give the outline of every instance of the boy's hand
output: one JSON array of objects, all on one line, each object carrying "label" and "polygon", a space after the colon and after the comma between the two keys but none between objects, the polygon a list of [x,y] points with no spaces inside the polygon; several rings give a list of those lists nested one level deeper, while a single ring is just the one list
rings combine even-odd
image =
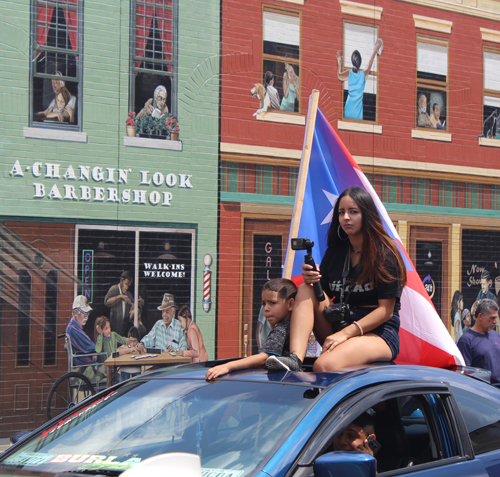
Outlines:
[{"label": "boy's hand", "polygon": [[206,374],[206,378],[207,380],[211,380],[215,379],[220,376],[226,374],[230,372],[230,368],[228,364],[222,364],[224,365],[219,365],[209,369]]},{"label": "boy's hand", "polygon": [[97,330],[98,334],[101,334],[102,336],[103,332],[102,328],[98,325],[96,327],[96,332]]},{"label": "boy's hand", "polygon": [[130,339],[128,338],[125,339],[125,344],[129,346],[130,346]]}]

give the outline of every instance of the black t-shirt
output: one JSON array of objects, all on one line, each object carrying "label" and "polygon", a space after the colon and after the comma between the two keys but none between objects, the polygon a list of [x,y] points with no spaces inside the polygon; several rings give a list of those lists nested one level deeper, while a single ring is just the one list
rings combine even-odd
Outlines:
[{"label": "black t-shirt", "polygon": [[[389,282],[379,281],[375,288],[368,282],[358,285],[355,284],[356,277],[359,269],[359,264],[354,267],[350,266],[349,246],[346,243],[345,247],[328,248],[322,260],[320,267],[320,272],[322,277],[320,282],[324,291],[330,299],[333,299],[333,303],[339,303],[342,284],[342,274],[344,270],[350,270],[346,280],[346,285],[344,297],[345,303],[347,295],[352,288],[352,290],[348,297],[347,302],[351,307],[368,306],[378,306],[378,299],[385,299],[396,298],[394,311],[399,311],[400,307],[401,285],[399,280]],[[398,271],[396,258],[390,250],[387,250],[386,259],[386,266],[391,276],[398,276]]]}]

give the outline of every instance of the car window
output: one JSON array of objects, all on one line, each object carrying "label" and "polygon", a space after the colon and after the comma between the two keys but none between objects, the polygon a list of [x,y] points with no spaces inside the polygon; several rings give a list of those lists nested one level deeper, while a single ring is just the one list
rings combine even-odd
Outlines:
[{"label": "car window", "polygon": [[[352,408],[360,406],[364,400],[368,405],[361,414],[370,414],[372,418],[375,437],[381,447],[376,456],[378,473],[384,473],[408,467],[415,467],[458,455],[458,448],[455,433],[449,418],[450,407],[447,402],[449,394],[428,394],[400,395],[396,397],[377,402],[370,402],[370,397],[361,401],[356,397],[350,398],[345,405],[346,410],[350,407],[349,401],[353,402]],[[315,458],[327,452],[346,450],[364,450],[358,449],[340,448],[338,439],[349,426],[357,420],[360,414],[347,413],[341,423],[329,428],[330,436],[324,440],[316,439],[315,444],[319,448]],[[295,475],[310,475],[298,469]],[[313,469],[309,467],[311,476]],[[319,447],[319,442],[325,443]],[[334,410],[331,417],[335,416]]]},{"label": "car window", "polygon": [[0,465],[14,465],[33,470],[58,472],[71,471],[124,470],[153,455],[171,452],[186,452],[200,455],[203,469],[216,469],[222,476],[230,470],[238,470],[238,476],[252,474],[288,434],[300,416],[310,408],[315,400],[304,397],[305,387],[299,386],[227,381],[208,383],[204,380],[174,380],[132,381],[102,398],[90,402],[67,419],[33,437],[16,452],[1,461]]},{"label": "car window", "polygon": [[475,454],[479,454],[493,450],[500,449],[500,406],[493,402],[476,394],[471,393],[458,388],[453,388],[453,390],[466,425]]}]

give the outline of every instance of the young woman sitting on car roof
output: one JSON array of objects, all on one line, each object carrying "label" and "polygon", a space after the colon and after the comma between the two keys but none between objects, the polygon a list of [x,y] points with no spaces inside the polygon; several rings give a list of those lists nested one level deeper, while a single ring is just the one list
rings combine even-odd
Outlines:
[{"label": "young woman sitting on car roof", "polygon": [[[310,334],[312,330],[324,350],[312,367],[315,372],[332,371],[349,366],[366,364],[376,361],[390,361],[395,359],[399,352],[399,316],[401,292],[406,283],[406,270],[402,257],[393,241],[384,228],[374,201],[368,192],[361,188],[348,188],[340,195],[335,205],[328,235],[328,248],[317,271],[309,264],[302,264],[303,283],[299,288],[291,318],[290,335],[290,357],[269,357],[265,365],[270,369],[297,371],[301,370]],[[343,302],[349,304],[350,312],[332,311],[331,305],[339,305],[342,288],[344,292]],[[326,296],[324,301],[318,301],[313,288],[315,282],[320,282]]]}]

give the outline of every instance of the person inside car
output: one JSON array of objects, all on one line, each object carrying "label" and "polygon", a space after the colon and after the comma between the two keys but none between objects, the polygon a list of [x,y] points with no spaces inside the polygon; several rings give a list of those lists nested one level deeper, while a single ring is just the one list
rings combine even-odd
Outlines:
[{"label": "person inside car", "polygon": [[374,452],[370,446],[368,439],[369,436],[376,440],[374,421],[372,416],[366,412],[364,412],[350,423],[334,440],[333,445],[333,451],[353,451],[362,452],[374,456]]}]

